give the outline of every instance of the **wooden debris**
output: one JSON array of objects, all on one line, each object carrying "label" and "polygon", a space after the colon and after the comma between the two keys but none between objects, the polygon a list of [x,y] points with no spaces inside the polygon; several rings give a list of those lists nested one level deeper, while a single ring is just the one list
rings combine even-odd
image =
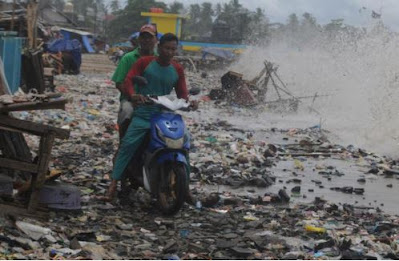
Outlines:
[{"label": "wooden debris", "polygon": [[48,171],[48,167],[51,155],[52,148],[55,138],[60,138],[65,139],[69,137],[69,131],[51,126],[13,118],[6,115],[0,115],[0,129],[17,132],[21,132],[40,136],[40,142],[38,158],[38,163],[36,164],[29,162],[25,162],[19,158],[15,159],[4,158],[0,158],[0,167],[10,169],[24,171],[32,173],[31,189],[31,193],[28,210],[31,213],[35,211],[39,200],[39,193],[46,179],[46,175]]},{"label": "wooden debris", "polygon": [[246,81],[242,80],[243,75],[239,73],[233,71],[229,71],[221,77],[222,89],[226,92],[226,96],[230,102],[240,105],[245,106],[256,105],[259,101],[255,98],[254,94],[250,89]]},{"label": "wooden debris", "polygon": [[63,98],[60,99],[47,102],[29,102],[19,103],[4,105],[0,103],[0,113],[14,111],[19,111],[38,110],[59,109],[65,109],[65,105],[68,101],[67,99]]}]

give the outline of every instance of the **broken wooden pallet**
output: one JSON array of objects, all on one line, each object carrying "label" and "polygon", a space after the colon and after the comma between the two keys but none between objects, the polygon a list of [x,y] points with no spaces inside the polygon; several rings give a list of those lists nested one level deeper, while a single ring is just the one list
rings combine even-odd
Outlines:
[{"label": "broken wooden pallet", "polygon": [[69,138],[70,131],[46,125],[24,120],[13,118],[7,115],[0,115],[0,129],[8,131],[19,132],[35,135],[40,137],[39,151],[37,164],[23,161],[19,159],[0,158],[0,167],[10,169],[24,171],[32,173],[31,192],[28,208],[29,213],[35,212],[37,206],[39,201],[39,196],[40,190],[44,184],[48,170],[52,148],[55,138],[65,139]]}]

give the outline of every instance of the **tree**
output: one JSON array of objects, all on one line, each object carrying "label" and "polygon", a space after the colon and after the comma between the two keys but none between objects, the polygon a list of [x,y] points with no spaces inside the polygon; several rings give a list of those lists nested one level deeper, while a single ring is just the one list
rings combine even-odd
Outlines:
[{"label": "tree", "polygon": [[181,3],[176,1],[171,4],[170,4],[169,8],[169,12],[172,13],[177,14],[182,13],[180,12],[184,9],[184,5]]},{"label": "tree", "polygon": [[192,23],[196,25],[199,21],[201,14],[201,8],[199,4],[193,4],[191,5],[190,6],[190,19],[194,22]]},{"label": "tree", "polygon": [[202,35],[209,34],[210,35],[212,28],[213,20],[212,22],[212,17],[214,13],[213,9],[212,8],[212,4],[208,2],[203,2],[205,3],[202,3],[200,15],[200,21],[199,33]]},{"label": "tree", "polygon": [[219,2],[218,4],[217,2],[215,10],[215,15],[218,16],[222,13],[222,6]]},{"label": "tree", "polygon": [[287,30],[291,32],[297,32],[299,29],[299,20],[296,14],[294,13],[292,13],[288,18],[288,22],[286,26]]},{"label": "tree", "polygon": [[120,10],[119,0],[112,0],[112,2],[110,4],[111,12],[114,13],[115,13]]},{"label": "tree", "polygon": [[317,27],[317,25],[316,18],[314,16],[307,12],[306,11],[303,15],[302,26],[304,27],[313,28]]},{"label": "tree", "polygon": [[[242,7],[238,0],[232,0],[228,3],[224,3],[222,11],[216,20],[216,25],[221,30],[213,30],[213,39],[219,38],[220,41],[235,42],[239,43],[244,39],[251,35],[251,31],[249,27],[251,23],[252,19],[251,14],[248,9]],[[223,34],[223,37],[219,37],[219,34]]]},{"label": "tree", "polygon": [[262,21],[265,17],[264,11],[260,8],[259,7],[257,8],[256,9],[255,13],[253,17],[253,22],[256,24],[258,24],[262,22]]},{"label": "tree", "polygon": [[63,11],[65,4],[66,3],[62,0],[53,0],[52,3],[56,8],[57,10],[62,11]]},{"label": "tree", "polygon": [[250,28],[252,28],[251,35],[251,42],[254,43],[260,42],[264,43],[265,42],[265,38],[267,38],[266,41],[269,41],[270,32],[269,31],[269,22],[265,14],[264,10],[260,9],[262,8],[257,8],[255,12],[254,14],[253,12],[251,19]]},{"label": "tree", "polygon": [[324,26],[325,31],[330,32],[328,33],[333,34],[339,31],[343,28],[343,23],[344,19],[332,19],[330,23]]},{"label": "tree", "polygon": [[96,33],[102,33],[104,30],[104,16],[106,15],[107,11],[107,9],[104,3],[104,0],[96,0],[93,2],[94,16],[93,18],[94,26],[93,32]]},{"label": "tree", "polygon": [[[95,1],[93,0],[87,0],[83,1],[79,0],[72,0],[73,8],[73,19],[74,21],[79,23],[81,25],[80,26],[88,28],[93,28],[95,21],[94,17],[95,13],[94,4],[95,6]],[[79,17],[83,17],[83,20],[80,20]]]},{"label": "tree", "polygon": [[225,14],[229,14],[234,12],[233,8],[229,3],[225,3],[223,6],[222,12],[221,15]]},{"label": "tree", "polygon": [[230,1],[230,5],[232,8],[233,12],[239,12],[242,7],[242,6],[239,2],[239,0],[232,0]]},{"label": "tree", "polygon": [[201,8],[199,4],[191,4],[189,7],[189,18],[187,22],[186,21],[185,35],[190,38],[193,37],[198,37],[200,33],[199,32],[198,27],[200,22],[201,12]]}]

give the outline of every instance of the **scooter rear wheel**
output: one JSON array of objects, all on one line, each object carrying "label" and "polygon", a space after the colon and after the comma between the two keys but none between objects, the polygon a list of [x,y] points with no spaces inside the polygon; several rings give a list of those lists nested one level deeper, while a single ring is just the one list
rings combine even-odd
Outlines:
[{"label": "scooter rear wheel", "polygon": [[167,164],[164,168],[163,177],[160,178],[159,186],[158,191],[158,202],[161,210],[164,214],[168,215],[172,215],[176,213],[180,210],[183,205],[185,201],[188,189],[188,180],[186,170],[184,165],[175,163]]}]

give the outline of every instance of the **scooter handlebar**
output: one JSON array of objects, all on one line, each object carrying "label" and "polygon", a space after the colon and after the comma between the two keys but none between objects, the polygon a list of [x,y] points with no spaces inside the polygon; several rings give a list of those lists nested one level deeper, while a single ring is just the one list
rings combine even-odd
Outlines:
[{"label": "scooter handlebar", "polygon": [[198,106],[194,104],[190,104],[189,106],[185,107],[183,106],[175,109],[168,106],[168,104],[164,104],[163,102],[159,102],[155,101],[158,100],[158,96],[151,95],[147,95],[145,96],[144,97],[144,101],[139,103],[140,104],[136,104],[136,106],[141,105],[152,105],[156,104],[160,105],[164,108],[168,110],[175,111],[175,110],[188,111],[196,110]]}]

